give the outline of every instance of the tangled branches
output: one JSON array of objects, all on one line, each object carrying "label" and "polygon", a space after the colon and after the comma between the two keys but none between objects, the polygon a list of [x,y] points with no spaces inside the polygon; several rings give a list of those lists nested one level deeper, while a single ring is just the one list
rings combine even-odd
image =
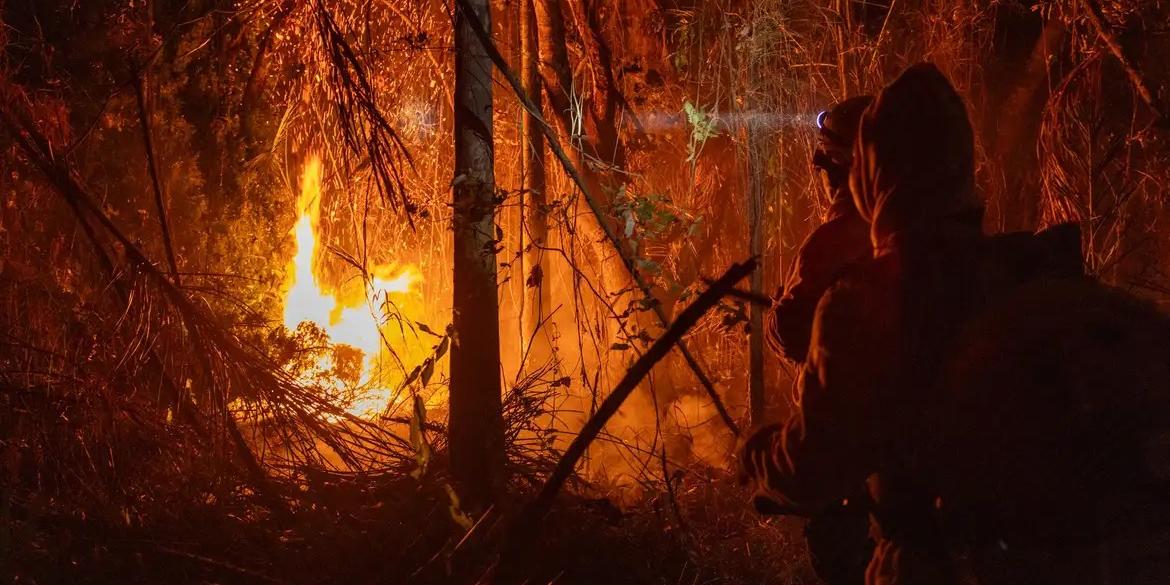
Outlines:
[{"label": "tangled branches", "polygon": [[360,60],[333,16],[323,1],[318,0],[313,5],[316,28],[328,68],[327,90],[335,109],[335,119],[344,143],[350,152],[366,158],[363,164],[368,164],[379,190],[395,208],[400,205],[413,226],[412,216],[416,209],[406,192],[402,173],[405,168],[413,166],[413,162],[402,140],[379,108],[377,97],[369,78]]}]

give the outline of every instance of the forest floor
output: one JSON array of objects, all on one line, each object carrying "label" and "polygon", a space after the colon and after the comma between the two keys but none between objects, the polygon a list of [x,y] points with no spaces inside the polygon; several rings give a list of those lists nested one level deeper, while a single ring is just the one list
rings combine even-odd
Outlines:
[{"label": "forest floor", "polygon": [[[7,583],[271,583],[294,584],[353,583],[474,583],[497,558],[503,528],[474,529],[472,539],[450,517],[446,492],[434,481],[405,478],[324,481],[310,489],[298,509],[282,519],[257,506],[212,503],[156,515],[152,521],[55,516],[48,502],[0,509],[0,564]],[[585,584],[618,583],[673,584],[754,583],[797,584],[816,583],[807,560],[799,519],[760,518],[747,503],[744,491],[727,472],[703,470],[676,477],[673,490],[645,494],[636,501],[620,508],[608,499],[564,494],[546,521],[535,551],[526,560],[532,583]]]}]

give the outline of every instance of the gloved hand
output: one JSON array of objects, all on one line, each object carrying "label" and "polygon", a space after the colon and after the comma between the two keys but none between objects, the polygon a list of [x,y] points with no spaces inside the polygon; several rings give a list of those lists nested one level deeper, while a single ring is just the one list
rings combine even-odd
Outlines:
[{"label": "gloved hand", "polygon": [[793,515],[797,511],[769,494],[768,481],[775,442],[783,429],[783,425],[774,423],[762,426],[747,434],[747,438],[738,449],[738,478],[741,485],[753,484],[755,489],[752,498],[752,504],[758,513],[766,515]]},{"label": "gloved hand", "polygon": [[742,440],[740,445],[737,449],[738,467],[738,479],[741,485],[746,485],[754,480],[767,479],[767,463],[771,455],[775,439],[782,430],[782,425],[778,423],[771,423],[759,427],[745,434],[747,438]]}]

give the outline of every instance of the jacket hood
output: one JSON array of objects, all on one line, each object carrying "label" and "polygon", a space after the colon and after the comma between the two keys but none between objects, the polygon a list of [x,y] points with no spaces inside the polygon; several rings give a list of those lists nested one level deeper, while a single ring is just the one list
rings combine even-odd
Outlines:
[{"label": "jacket hood", "polygon": [[863,115],[854,151],[850,180],[854,201],[860,213],[871,225],[871,237],[876,251],[888,248],[898,233],[945,230],[952,226],[969,225],[972,217],[979,219],[982,207],[974,191],[974,144],[973,133],[964,103],[948,80],[932,63],[921,63],[908,69],[881,92]]}]

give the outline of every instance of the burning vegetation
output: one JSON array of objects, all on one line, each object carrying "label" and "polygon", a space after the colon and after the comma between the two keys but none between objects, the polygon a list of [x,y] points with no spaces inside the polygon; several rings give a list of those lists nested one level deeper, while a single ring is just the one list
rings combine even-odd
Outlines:
[{"label": "burning vegetation", "polygon": [[[950,80],[971,118],[974,185],[986,233],[1037,232],[1035,247],[1003,248],[1013,270],[1031,261],[1115,287],[1127,300],[1085,292],[1125,317],[1159,323],[1170,294],[1170,69],[1170,7],[1154,1],[923,2],[727,0],[0,0],[0,576],[15,583],[625,582],[634,583],[815,583],[833,573],[815,543],[849,541],[791,516],[763,517],[750,510],[744,476],[778,501],[775,464],[736,457],[769,452],[748,429],[801,413],[805,355],[784,360],[767,352],[768,312],[810,260],[805,238],[854,209],[847,169],[836,179],[826,168],[852,156],[853,129],[843,149],[826,149],[836,103],[882,90],[910,65],[929,60]],[[1080,356],[1076,389],[1107,385],[1098,370],[1163,346],[1154,324],[1133,334],[1143,346],[1115,344],[1088,356],[1113,330],[1048,342],[1070,326],[1099,327],[1090,310],[1052,319],[1042,341],[972,317],[970,329],[982,334],[946,363],[972,394],[1006,382],[1024,358],[985,362],[981,341],[999,335],[1016,356],[1059,345],[1058,363]],[[1050,312],[1004,302],[1003,314],[1047,319]],[[1154,367],[1126,371],[1134,385],[1161,378]],[[869,260],[872,217],[866,217],[860,241]],[[806,309],[809,331],[827,281]],[[976,458],[984,475],[1004,469]],[[976,399],[968,411],[997,415]]]}]

